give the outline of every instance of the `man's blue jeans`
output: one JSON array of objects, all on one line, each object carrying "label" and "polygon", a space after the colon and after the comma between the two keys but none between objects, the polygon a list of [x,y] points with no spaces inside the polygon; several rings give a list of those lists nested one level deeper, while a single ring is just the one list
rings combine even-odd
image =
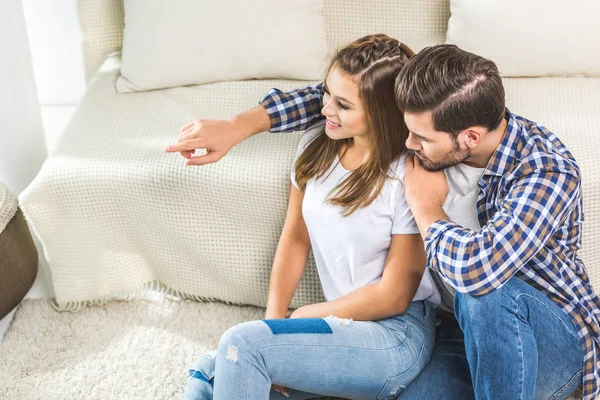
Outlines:
[{"label": "man's blue jeans", "polygon": [[[265,320],[243,323],[228,330],[221,338],[217,352],[200,358],[192,367],[185,391],[185,399],[248,400],[275,399],[309,399],[324,395],[361,399],[395,399],[420,372],[429,360],[434,345],[435,317],[433,307],[425,301],[412,302],[406,314],[374,322],[341,320],[336,318]],[[272,383],[292,388],[289,398],[271,389]]]},{"label": "man's blue jeans", "polygon": [[419,376],[401,395],[401,399],[509,399],[559,399],[569,396],[582,382],[583,347],[570,317],[545,295],[517,277],[513,277],[503,287],[488,294],[478,297],[457,293],[455,300],[456,319],[450,314],[443,315],[437,330],[436,346],[430,362]]}]

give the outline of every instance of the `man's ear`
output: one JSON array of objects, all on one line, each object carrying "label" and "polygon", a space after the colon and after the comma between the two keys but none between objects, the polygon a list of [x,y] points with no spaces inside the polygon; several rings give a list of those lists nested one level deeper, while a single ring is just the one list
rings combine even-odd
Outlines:
[{"label": "man's ear", "polygon": [[457,137],[457,140],[461,147],[462,148],[472,149],[478,146],[481,142],[486,131],[485,127],[474,126],[466,129],[460,132]]}]

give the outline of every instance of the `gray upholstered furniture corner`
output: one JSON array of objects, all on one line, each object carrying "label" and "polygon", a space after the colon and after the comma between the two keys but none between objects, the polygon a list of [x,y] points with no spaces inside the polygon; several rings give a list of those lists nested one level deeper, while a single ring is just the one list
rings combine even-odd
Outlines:
[{"label": "gray upholstered furniture corner", "polygon": [[0,226],[0,320],[20,303],[34,283],[38,269],[38,254],[26,221],[20,209],[17,208],[16,197],[0,184],[0,216],[3,222]]}]

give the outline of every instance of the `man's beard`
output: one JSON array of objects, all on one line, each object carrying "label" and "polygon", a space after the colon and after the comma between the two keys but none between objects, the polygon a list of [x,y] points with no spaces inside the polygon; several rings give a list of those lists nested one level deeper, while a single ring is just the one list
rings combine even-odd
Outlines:
[{"label": "man's beard", "polygon": [[453,137],[454,147],[453,151],[446,155],[443,160],[437,161],[432,161],[428,159],[420,159],[422,165],[426,170],[434,172],[439,171],[458,164],[463,162],[468,159],[471,155],[470,151],[461,149],[459,144],[455,137]]}]

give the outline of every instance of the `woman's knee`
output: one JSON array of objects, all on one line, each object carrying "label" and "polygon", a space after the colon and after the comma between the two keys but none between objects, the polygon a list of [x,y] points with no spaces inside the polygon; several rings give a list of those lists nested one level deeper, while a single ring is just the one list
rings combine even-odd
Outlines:
[{"label": "woman's knee", "polygon": [[269,329],[263,321],[249,321],[234,326],[228,329],[221,337],[219,342],[218,351],[219,355],[230,361],[236,361],[238,356],[239,349],[241,348],[247,351],[252,351],[264,341]]}]

